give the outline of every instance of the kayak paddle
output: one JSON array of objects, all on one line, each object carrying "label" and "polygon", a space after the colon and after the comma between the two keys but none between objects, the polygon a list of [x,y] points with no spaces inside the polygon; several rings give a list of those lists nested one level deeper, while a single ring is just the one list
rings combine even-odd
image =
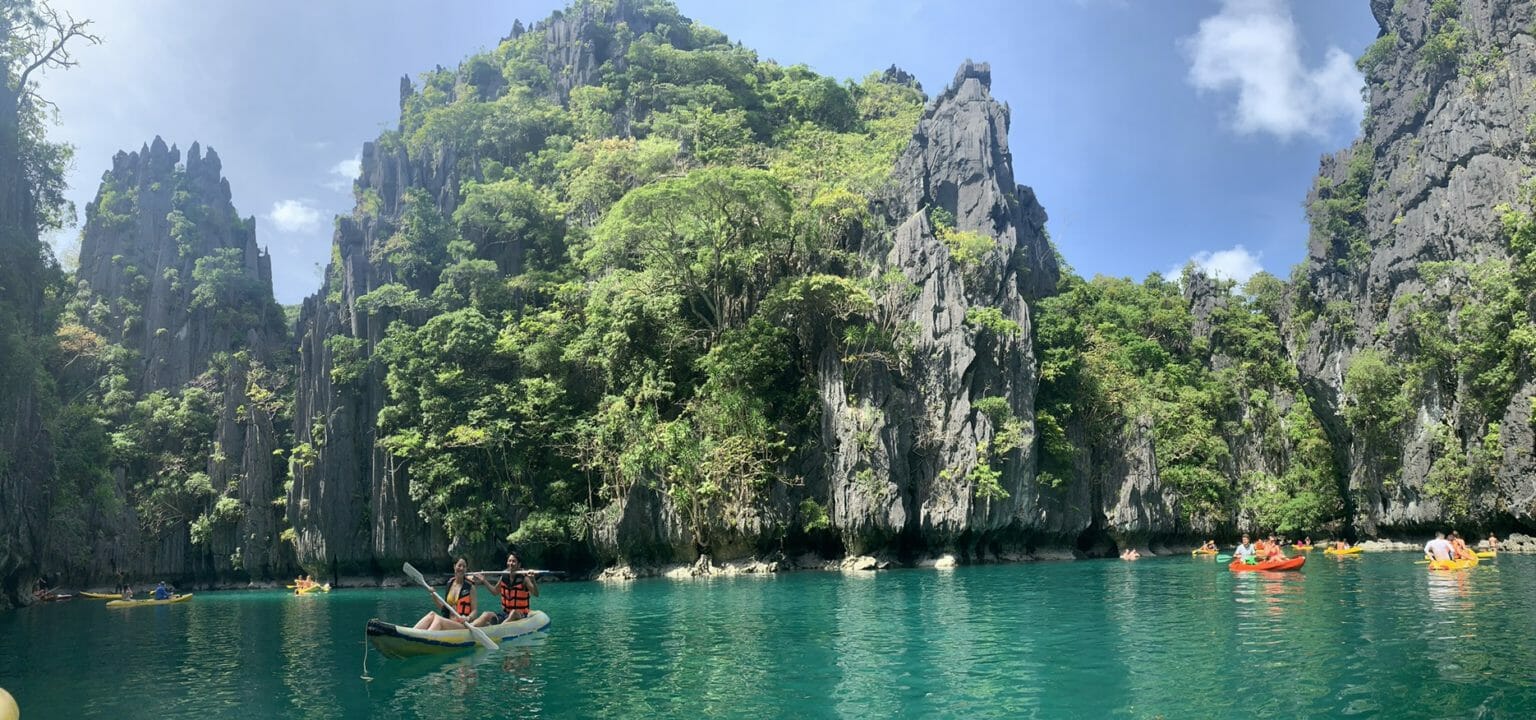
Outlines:
[{"label": "kayak paddle", "polygon": [[1215,556],[1216,561],[1225,562],[1230,561],[1233,557],[1229,554],[1219,554]]},{"label": "kayak paddle", "polygon": [[459,621],[470,631],[476,642],[488,649],[497,649],[497,644],[478,627],[473,625],[469,619],[462,616],[450,605],[443,600],[421,574],[408,561],[403,567],[406,574],[426,589]]},{"label": "kayak paddle", "polygon": [[[526,574],[533,575],[537,577],[552,576],[563,576],[567,574],[565,571],[549,570],[524,569],[517,571],[520,574]],[[505,570],[498,570],[496,571],[477,571],[465,573],[468,575],[483,576],[500,576],[505,575],[509,572]]]}]

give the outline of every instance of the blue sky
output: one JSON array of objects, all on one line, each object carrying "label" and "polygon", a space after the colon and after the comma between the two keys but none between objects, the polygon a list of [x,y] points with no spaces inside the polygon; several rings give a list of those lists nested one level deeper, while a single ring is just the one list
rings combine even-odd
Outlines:
[{"label": "blue sky", "polygon": [[[931,95],[942,89],[965,58],[992,63],[993,94],[1012,108],[1011,144],[1017,180],[1034,188],[1049,214],[1053,240],[1077,273],[1141,276],[1180,267],[1193,256],[1238,277],[1259,267],[1284,277],[1305,251],[1306,229],[1302,203],[1322,155],[1349,144],[1357,132],[1361,108],[1352,61],[1376,36],[1366,0],[979,0],[962,4],[945,0],[678,0],[682,11],[784,64],[802,63],[837,78],[857,78],[895,64],[915,74]],[[319,288],[319,265],[329,257],[331,216],[351,210],[350,177],[360,145],[397,121],[398,80],[494,45],[516,19],[535,20],[566,3],[555,0],[322,0],[231,3],[200,0],[55,0],[56,6],[96,20],[105,44],[79,51],[80,67],[43,77],[43,93],[59,104],[60,122],[53,135],[78,147],[70,194],[82,210],[117,149],[136,149],[157,134],[185,149],[195,140],[218,149],[240,213],[257,216],[259,242],[271,248],[278,301],[293,304]]]}]

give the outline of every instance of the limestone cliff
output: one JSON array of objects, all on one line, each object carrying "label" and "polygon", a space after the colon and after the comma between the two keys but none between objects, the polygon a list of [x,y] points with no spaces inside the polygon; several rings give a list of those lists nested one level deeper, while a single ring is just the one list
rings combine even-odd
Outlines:
[{"label": "limestone cliff", "polygon": [[20,159],[21,140],[18,122],[18,95],[8,82],[0,82],[0,608],[25,599],[39,570],[39,559],[46,540],[50,494],[46,479],[52,475],[52,441],[45,424],[46,389],[40,386],[43,359],[35,352],[37,338],[50,336],[52,329],[45,312],[45,295],[51,271],[44,246],[39,240],[35,201]]},{"label": "limestone cliff", "polygon": [[1350,148],[1323,160],[1319,182],[1307,201],[1313,225],[1306,261],[1298,271],[1293,336],[1303,381],[1348,473],[1348,507],[1355,526],[1366,535],[1423,529],[1447,520],[1482,524],[1530,523],[1536,510],[1536,485],[1532,481],[1531,397],[1536,389],[1522,328],[1529,324],[1528,281],[1521,269],[1529,250],[1519,245],[1519,217],[1528,210],[1536,95],[1531,92],[1536,43],[1531,34],[1536,8],[1518,0],[1470,0],[1459,3],[1373,0],[1371,7],[1382,33],[1360,62],[1369,83],[1369,107],[1361,138]]},{"label": "limestone cliff", "polygon": [[[458,199],[452,147],[444,150],[439,159],[413,157],[402,144],[387,148],[369,142],[363,149],[361,175],[355,187],[359,198],[377,198],[377,208],[371,212],[361,208],[351,217],[339,218],[333,242],[333,258],[321,291],[305,300],[299,318],[298,386],[294,413],[299,451],[295,452],[287,519],[295,531],[298,559],[307,567],[324,567],[340,573],[372,573],[405,559],[440,556],[447,548],[442,536],[420,521],[409,495],[408,474],[376,445],[377,415],[385,400],[382,375],[373,367],[343,382],[334,382],[336,363],[368,357],[377,347],[392,316],[376,317],[357,308],[357,298],[397,279],[395,267],[378,257],[378,250],[394,232],[390,219],[399,217],[407,190],[424,189],[449,213]],[[331,338],[345,338],[357,344],[338,343]]]},{"label": "limestone cliff", "polygon": [[[880,314],[910,328],[910,362],[853,373],[854,383],[844,387],[845,364],[832,346],[824,349],[819,367],[829,498],[834,523],[851,552],[892,549],[892,539],[906,535],[925,547],[971,552],[1003,534],[1056,533],[1064,529],[1051,512],[1061,499],[1035,487],[1033,412],[1035,383],[1028,300],[1053,291],[1058,273],[1054,251],[1044,236],[1045,213],[1030,189],[1015,183],[1007,137],[1009,111],[990,96],[990,67],[966,62],[948,87],[931,102],[893,171],[892,192],[885,206],[895,231],[889,239],[869,247],[876,276],[898,269],[905,283],[878,299]],[[986,397],[1002,401],[989,413],[975,404]],[[961,239],[980,239],[978,249],[959,250]],[[978,323],[978,310],[999,322]]]},{"label": "limestone cliff", "polygon": [[[255,243],[254,219],[237,216],[217,153],[193,143],[183,165],[180,151],[156,138],[136,152],[118,152],[86,214],[73,310],[78,321],[113,347],[110,374],[101,382],[121,431],[114,470],[128,514],[106,521],[113,533],[94,554],[83,576],[103,580],[119,569],[136,576],[272,578],[292,568],[291,552],[280,541],[279,511],[275,509],[286,475],[282,456],[286,444],[289,335],[272,294],[271,257]],[[161,437],[153,428],[158,407],[180,407],[184,421]]]}]

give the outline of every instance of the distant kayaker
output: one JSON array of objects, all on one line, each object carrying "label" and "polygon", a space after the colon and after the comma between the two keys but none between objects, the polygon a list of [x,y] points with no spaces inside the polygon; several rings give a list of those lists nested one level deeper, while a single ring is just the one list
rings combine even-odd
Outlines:
[{"label": "distant kayaker", "polygon": [[1499,550],[1499,542],[1494,533],[1490,533],[1486,542],[1489,550],[1495,551]]},{"label": "distant kayaker", "polygon": [[1244,534],[1239,545],[1234,549],[1233,554],[1234,558],[1243,559],[1254,556],[1256,550],[1250,541],[1250,535]]},{"label": "distant kayaker", "polygon": [[1304,538],[1299,545],[1310,548],[1313,544],[1311,539],[1309,535],[1304,537]]},{"label": "distant kayaker", "polygon": [[153,592],[154,599],[159,600],[165,600],[170,599],[171,593],[162,579],[157,585]]},{"label": "distant kayaker", "polygon": [[1427,542],[1424,548],[1424,552],[1426,556],[1439,561],[1446,561],[1451,559],[1454,554],[1454,547],[1451,542],[1447,541],[1444,532],[1436,532],[1435,538]]},{"label": "distant kayaker", "polygon": [[1209,539],[1201,546],[1200,550],[1205,551],[1216,552],[1218,549],[1214,539]]},{"label": "distant kayaker", "polygon": [[535,578],[536,573],[525,571],[521,568],[519,555],[514,551],[509,553],[506,559],[506,572],[492,589],[500,599],[502,611],[497,613],[487,611],[475,620],[474,625],[481,626],[504,623],[508,621],[527,617],[530,610],[530,599],[541,594]]},{"label": "distant kayaker", "polygon": [[434,598],[442,610],[441,615],[434,611],[420,619],[413,628],[425,630],[439,630],[464,629],[464,624],[450,617],[450,609],[456,610],[458,615],[467,618],[475,617],[474,581],[467,574],[467,561],[461,557],[454,564],[454,576],[446,583],[445,590],[446,605],[443,599]]},{"label": "distant kayaker", "polygon": [[1125,560],[1139,560],[1140,556],[1138,551],[1133,548],[1128,548],[1120,554],[1120,559]]}]

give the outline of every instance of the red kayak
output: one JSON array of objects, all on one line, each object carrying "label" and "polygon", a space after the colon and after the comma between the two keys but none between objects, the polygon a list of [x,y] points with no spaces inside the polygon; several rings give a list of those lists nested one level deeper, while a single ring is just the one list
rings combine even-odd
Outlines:
[{"label": "red kayak", "polygon": [[1306,562],[1306,556],[1297,556],[1288,559],[1251,564],[1247,564],[1241,561],[1235,561],[1229,564],[1229,570],[1234,572],[1255,571],[1290,571],[1299,570]]}]

